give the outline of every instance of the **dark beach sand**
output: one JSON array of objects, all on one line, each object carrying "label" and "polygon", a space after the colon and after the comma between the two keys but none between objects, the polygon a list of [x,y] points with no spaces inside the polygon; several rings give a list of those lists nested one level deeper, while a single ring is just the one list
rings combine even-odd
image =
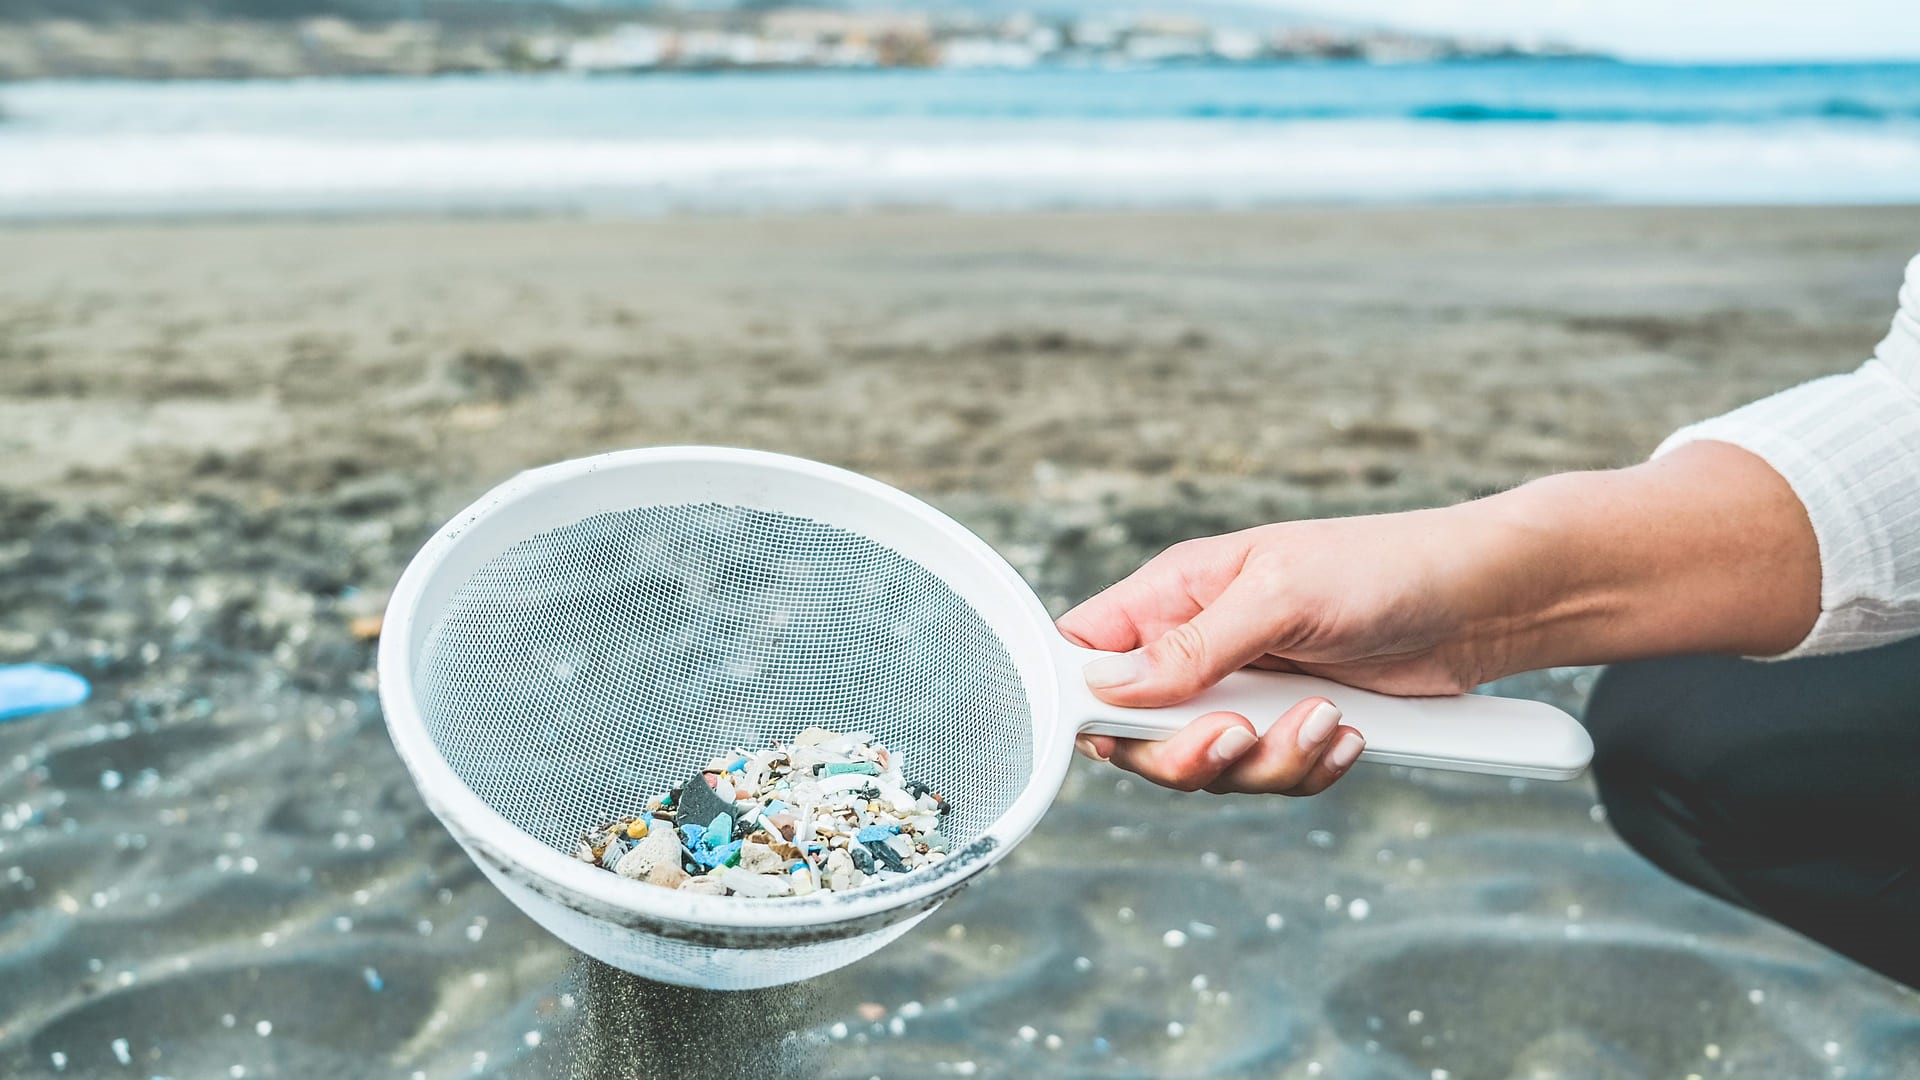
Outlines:
[{"label": "dark beach sand", "polygon": [[[526,221],[47,226],[0,231],[0,659],[64,662],[97,680],[90,705],[0,727],[0,1077],[125,1076],[771,1076],[1920,1077],[1920,998],[1788,933],[1669,882],[1625,850],[1597,818],[1591,788],[1366,769],[1314,801],[1171,795],[1082,763],[1041,830],[989,876],[870,962],[796,988],[733,996],[662,989],[580,959],[525,920],[482,879],[425,810],[389,746],[374,694],[371,644],[352,633],[435,524],[518,468],[603,449],[709,441],[800,453],[871,473],[937,502],[997,545],[1060,610],[1175,539],[1274,519],[1433,505],[1563,470],[1635,461],[1676,425],[1811,376],[1854,367],[1885,330],[1902,264],[1920,245],[1920,208],[1774,210],[1464,209],[1185,215],[937,216],[633,223]],[[1525,676],[1509,688],[1578,706],[1590,672]]]}]

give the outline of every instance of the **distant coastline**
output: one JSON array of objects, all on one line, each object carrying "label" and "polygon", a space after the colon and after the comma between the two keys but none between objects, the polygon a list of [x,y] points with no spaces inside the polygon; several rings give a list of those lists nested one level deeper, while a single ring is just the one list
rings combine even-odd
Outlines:
[{"label": "distant coastline", "polygon": [[1603,55],[1571,46],[1295,22],[1265,30],[1217,25],[1193,16],[1120,15],[1056,19],[1023,14],[992,18],[796,7],[757,8],[749,11],[593,11],[545,5],[501,4],[489,11],[467,4],[458,18],[356,19],[330,14],[291,19],[189,17],[169,20],[0,16],[0,83],[45,79],[232,79],[325,76],[416,76],[510,72],[638,73],[651,71],[844,70],[896,68],[1017,69],[1267,64],[1290,61],[1393,63],[1475,60],[1600,59]]},{"label": "distant coastline", "polygon": [[976,211],[1081,208],[1236,208],[1297,203],[1598,202],[1629,203],[1910,203],[1920,197],[1920,65],[1726,68],[1496,61],[1422,64],[1294,63],[961,71],[897,68],[739,73],[278,79],[183,82],[43,80],[0,87],[13,120],[0,126],[0,221],[84,216],[557,212],[614,217],[918,207]]}]

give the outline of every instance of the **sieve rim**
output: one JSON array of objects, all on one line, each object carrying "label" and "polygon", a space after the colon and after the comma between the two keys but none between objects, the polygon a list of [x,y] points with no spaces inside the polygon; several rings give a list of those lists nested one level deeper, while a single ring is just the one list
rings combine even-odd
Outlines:
[{"label": "sieve rim", "polygon": [[[825,939],[862,933],[925,910],[990,866],[1032,831],[1059,791],[1070,763],[1070,749],[1058,732],[1061,701],[1053,622],[1032,589],[993,547],[938,509],[888,484],[836,466],[770,451],[716,446],[660,446],[602,453],[525,471],[491,489],[447,520],[410,560],[388,602],[376,663],[379,694],[390,737],[427,805],[472,858],[483,860],[554,902],[586,914],[658,935],[710,944],[761,931]],[[471,527],[563,483],[605,470],[640,469],[680,465],[735,465],[838,485],[930,527],[945,546],[1020,613],[1039,646],[1025,659],[1035,677],[1025,682],[1033,724],[1032,772],[1012,802],[975,839],[938,864],[848,893],[822,892],[799,898],[742,898],[688,894],[618,877],[556,850],[520,828],[472,791],[435,746],[416,702],[412,659],[415,615],[439,570]],[[649,502],[641,498],[626,506],[681,505],[681,500]],[[998,633],[1016,629],[988,621]]]}]

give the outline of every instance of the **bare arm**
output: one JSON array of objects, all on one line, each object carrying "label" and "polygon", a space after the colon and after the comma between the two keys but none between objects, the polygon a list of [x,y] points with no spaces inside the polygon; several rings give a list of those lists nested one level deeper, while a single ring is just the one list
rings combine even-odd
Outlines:
[{"label": "bare arm", "polygon": [[1512,622],[1505,630],[1509,650],[1488,677],[1547,666],[1597,663],[1667,654],[1704,652],[1773,655],[1788,651],[1806,637],[1820,613],[1821,572],[1818,545],[1807,513],[1785,480],[1760,458],[1726,443],[1699,442],[1634,468],[1550,477],[1455,510],[1506,535],[1511,569],[1485,567],[1482,572],[1512,591],[1499,607]]},{"label": "bare arm", "polygon": [[[1061,619],[1062,631],[1080,643],[1129,655],[1097,663],[1086,673],[1097,694],[1117,705],[1176,704],[1243,665],[1295,670],[1399,694],[1452,693],[1516,671],[1680,652],[1778,653],[1794,646],[1820,616],[1819,548],[1805,511],[1788,484],[1761,459],[1731,445],[1701,441],[1632,469],[1560,475],[1456,507],[1381,516],[1287,523],[1181,544]],[[1339,779],[1362,749],[1361,737],[1314,701],[1295,706],[1259,741],[1245,718],[1223,713],[1203,717],[1165,744],[1088,737],[1081,748],[1175,787],[1313,794]]]}]

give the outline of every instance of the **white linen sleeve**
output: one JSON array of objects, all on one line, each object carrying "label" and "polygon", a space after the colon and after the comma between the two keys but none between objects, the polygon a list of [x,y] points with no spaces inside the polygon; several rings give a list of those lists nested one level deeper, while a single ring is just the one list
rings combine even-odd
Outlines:
[{"label": "white linen sleeve", "polygon": [[1822,574],[1820,615],[1806,639],[1776,659],[1859,650],[1920,635],[1920,259],[1910,262],[1891,332],[1877,347],[1875,357],[1854,372],[1818,379],[1676,432],[1654,452],[1655,458],[1689,442],[1705,440],[1732,443],[1758,455],[1785,478],[1806,508],[1818,543]]}]

